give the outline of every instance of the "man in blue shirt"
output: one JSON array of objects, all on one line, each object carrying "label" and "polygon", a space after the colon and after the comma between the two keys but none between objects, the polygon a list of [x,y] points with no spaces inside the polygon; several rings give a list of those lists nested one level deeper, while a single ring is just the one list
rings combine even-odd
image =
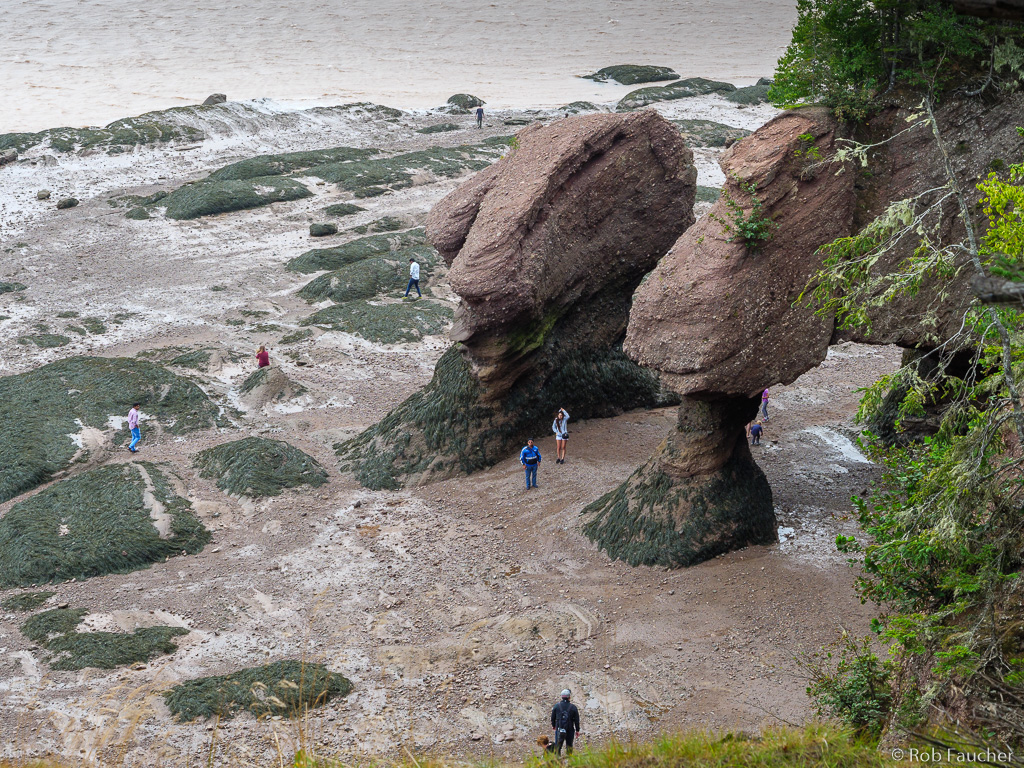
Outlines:
[{"label": "man in blue shirt", "polygon": [[538,448],[534,445],[534,441],[530,439],[522,450],[520,456],[520,460],[525,469],[526,487],[530,489],[532,480],[532,487],[537,487],[537,468],[541,461],[541,454]]}]

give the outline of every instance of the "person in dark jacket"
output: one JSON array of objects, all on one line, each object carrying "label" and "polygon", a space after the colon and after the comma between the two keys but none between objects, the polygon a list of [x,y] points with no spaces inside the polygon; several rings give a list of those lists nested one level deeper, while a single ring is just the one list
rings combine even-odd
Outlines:
[{"label": "person in dark jacket", "polygon": [[554,706],[551,715],[551,724],[555,732],[555,741],[554,752],[560,755],[563,742],[566,747],[567,754],[572,754],[574,740],[576,736],[580,735],[580,720],[578,708],[570,702],[571,692],[568,688],[561,692],[561,701]]},{"label": "person in dark jacket", "polygon": [[524,467],[525,471],[526,486],[527,490],[531,488],[531,480],[533,488],[537,486],[537,470],[542,458],[539,448],[535,446],[531,438],[522,450],[520,456],[521,463]]}]

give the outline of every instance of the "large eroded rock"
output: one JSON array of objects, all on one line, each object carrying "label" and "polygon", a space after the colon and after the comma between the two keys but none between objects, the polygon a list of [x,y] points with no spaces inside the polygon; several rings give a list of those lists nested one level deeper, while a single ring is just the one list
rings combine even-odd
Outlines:
[{"label": "large eroded rock", "polygon": [[657,377],[628,360],[621,350],[633,290],[693,220],[696,173],[690,152],[674,127],[653,111],[628,115],[589,115],[522,130],[516,150],[460,187],[434,208],[427,224],[427,235],[449,265],[449,281],[462,298],[451,335],[459,344],[441,357],[430,385],[354,440],[335,447],[363,484],[377,488],[475,470],[502,460],[530,437],[546,430],[557,407],[566,407],[574,419],[608,415],[624,410],[666,402]]}]

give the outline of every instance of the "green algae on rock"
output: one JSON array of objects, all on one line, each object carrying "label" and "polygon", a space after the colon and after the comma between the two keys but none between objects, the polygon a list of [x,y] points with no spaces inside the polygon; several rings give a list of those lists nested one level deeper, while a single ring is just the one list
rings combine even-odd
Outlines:
[{"label": "green algae on rock", "polygon": [[197,141],[205,137],[201,130],[161,120],[156,112],[140,116],[116,121],[103,128],[79,128],[63,127],[32,133],[12,133],[0,135],[0,150],[13,148],[21,152],[39,145],[47,145],[52,149],[61,153],[95,148],[118,152],[126,148],[164,143],[176,140]]},{"label": "green algae on rock", "polygon": [[28,592],[12,596],[0,602],[0,608],[5,610],[22,612],[34,610],[39,607],[45,604],[56,593],[49,591],[42,591],[38,592]]},{"label": "green algae on rock", "polygon": [[192,512],[190,503],[174,493],[168,480],[157,467],[149,463],[130,463],[100,467],[58,482],[13,506],[0,521],[0,588],[5,588],[134,571],[179,554],[200,552],[211,535]]},{"label": "green algae on rock", "polygon": [[359,234],[366,234],[369,232],[392,232],[408,228],[409,225],[398,218],[393,216],[386,216],[364,225],[354,227],[348,231]]},{"label": "green algae on rock", "polygon": [[[308,273],[339,268],[356,262],[374,257],[381,257],[411,246],[420,246],[426,242],[422,228],[394,234],[378,234],[360,238],[341,245],[323,249],[312,249],[290,260],[285,269],[302,273]],[[395,258],[400,258],[401,254],[396,253]]]},{"label": "green algae on rock", "polygon": [[314,458],[285,442],[257,437],[249,437],[240,440],[223,444],[203,451],[196,456],[194,463],[203,478],[217,478],[217,486],[230,495],[256,497],[278,496],[284,489],[307,485],[318,487],[327,482],[327,473]]},{"label": "green algae on rock", "polygon": [[163,694],[165,702],[174,717],[181,722],[189,722],[201,718],[231,719],[241,711],[247,711],[256,717],[302,715],[308,710],[322,706],[333,698],[347,695],[353,688],[352,683],[342,675],[330,672],[324,665],[293,660],[283,660],[257,667],[246,668],[230,674],[193,679],[175,686]]},{"label": "green algae on rock", "polygon": [[772,84],[771,80],[763,78],[755,85],[738,88],[734,91],[725,94],[725,98],[731,102],[744,105],[755,105],[769,102],[768,92]]},{"label": "green algae on rock", "polygon": [[568,114],[578,114],[584,112],[593,112],[600,111],[599,107],[591,102],[587,101],[574,101],[559,108],[559,112],[564,112]]},{"label": "green algae on rock", "polygon": [[696,193],[696,202],[713,203],[717,201],[721,195],[721,189],[717,188],[702,186],[698,186]]},{"label": "green algae on rock", "polygon": [[302,183],[288,177],[271,176],[236,180],[203,180],[184,185],[170,193],[160,204],[166,206],[166,214],[169,219],[188,220],[210,215],[254,208],[277,202],[297,200],[312,196],[312,192]]},{"label": "green algae on rock", "polygon": [[421,134],[431,134],[455,131],[460,129],[460,126],[454,123],[447,122],[428,126],[418,129],[417,132]]},{"label": "green algae on rock", "polygon": [[42,333],[38,334],[31,334],[18,337],[17,343],[23,345],[33,345],[45,349],[60,347],[71,343],[71,339],[63,335],[48,333]]},{"label": "green algae on rock", "polygon": [[616,106],[616,110],[620,112],[634,110],[658,102],[675,100],[714,93],[725,95],[737,90],[732,84],[698,77],[678,81],[665,86],[654,86],[635,90],[626,95]]},{"label": "green algae on rock", "polygon": [[140,206],[131,209],[125,213],[125,218],[131,220],[147,220],[152,217],[145,207]]},{"label": "green algae on rock", "polygon": [[603,68],[592,74],[583,76],[584,79],[589,79],[598,82],[614,82],[624,85],[633,85],[641,83],[676,80],[680,77],[675,71],[668,67],[645,65],[614,65]]},{"label": "green algae on rock", "polygon": [[323,237],[337,234],[338,230],[337,225],[330,223],[312,223],[309,228],[310,237]]},{"label": "green algae on rock", "polygon": [[381,150],[370,148],[337,147],[331,149],[262,155],[232,163],[211,173],[207,179],[216,181],[243,180],[290,174],[317,166],[361,160],[380,154]]},{"label": "green algae on rock", "polygon": [[157,626],[137,629],[131,633],[95,632],[76,632],[77,627],[88,613],[87,609],[55,609],[38,614],[25,621],[21,628],[22,634],[48,651],[51,670],[76,671],[86,668],[111,669],[132,664],[147,662],[155,656],[173,653],[178,648],[171,639],[188,634],[188,630],[181,627]]},{"label": "green algae on rock", "polygon": [[467,113],[486,104],[483,100],[476,96],[464,93],[458,93],[448,98],[446,103],[450,112],[455,113]]},{"label": "green algae on rock", "polygon": [[177,434],[213,426],[218,412],[216,407],[194,383],[147,361],[124,358],[75,357],[52,363],[27,373],[0,377],[0,502],[10,499],[47,481],[56,473],[68,467],[79,452],[87,449],[78,436],[86,427],[98,430],[107,429],[110,418],[125,415],[132,402],[140,402],[145,413],[155,416],[165,430]]},{"label": "green algae on rock", "polygon": [[380,258],[370,258],[354,262],[334,271],[316,278],[297,292],[299,296],[311,302],[329,299],[337,303],[372,298],[385,291],[397,289],[405,285],[405,270],[401,264]]},{"label": "green algae on rock", "polygon": [[364,211],[365,209],[357,205],[346,203],[340,203],[325,207],[323,211],[326,215],[340,218]]},{"label": "green algae on rock", "polygon": [[19,282],[0,282],[0,294],[11,292],[18,292],[27,290],[27,286]]},{"label": "green algae on rock", "polygon": [[376,304],[365,301],[350,301],[325,308],[303,321],[303,325],[314,325],[325,329],[357,334],[370,341],[386,344],[417,341],[425,336],[440,334],[451,321],[453,313],[449,306],[434,301],[424,301]]},{"label": "green algae on rock", "polygon": [[704,119],[678,119],[670,121],[679,127],[681,133],[689,146],[694,147],[723,147],[732,141],[740,139],[750,135],[751,131]]}]

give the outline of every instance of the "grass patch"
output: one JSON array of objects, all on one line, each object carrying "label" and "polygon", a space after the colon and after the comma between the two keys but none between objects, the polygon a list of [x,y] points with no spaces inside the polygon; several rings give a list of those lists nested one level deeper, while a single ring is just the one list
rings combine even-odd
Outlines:
[{"label": "grass patch", "polygon": [[202,718],[230,719],[242,711],[247,711],[256,717],[301,715],[304,711],[324,705],[332,698],[347,695],[352,689],[352,683],[342,675],[329,672],[323,665],[287,660],[251,668],[243,669],[231,674],[201,678],[180,684],[164,693],[164,699],[173,716],[179,721],[186,722]]},{"label": "grass patch", "polygon": [[255,437],[249,437],[205,450],[196,456],[194,463],[203,478],[217,478],[217,486],[231,495],[258,497],[277,496],[285,489],[307,485],[318,487],[327,482],[327,473],[319,463],[309,455],[285,442]]},{"label": "grass patch", "polygon": [[49,364],[27,373],[0,378],[0,503],[45,482],[68,465],[78,449],[71,436],[79,433],[83,425],[105,430],[111,415],[124,416],[132,402],[140,402],[145,413],[155,416],[167,431],[178,434],[214,426],[218,409],[195,384],[148,361],[125,358],[75,357]]},{"label": "grass patch", "polygon": [[50,597],[54,596],[55,592],[45,591],[24,593],[10,597],[0,602],[0,608],[10,611],[17,611],[21,612],[30,611],[42,606]]},{"label": "grass patch", "polygon": [[298,181],[286,177],[269,176],[238,180],[203,180],[184,185],[167,196],[161,204],[166,205],[166,214],[169,219],[188,220],[204,216],[254,208],[279,202],[296,200],[312,196],[312,192]]},{"label": "grass patch", "polygon": [[[152,463],[107,465],[61,481],[14,505],[0,521],[0,589],[133,571],[178,554],[199,552],[209,540],[210,534],[192,512],[190,503],[175,494],[163,474]],[[168,538],[160,538],[146,501],[146,485],[140,465],[153,483],[152,496],[171,518]]]},{"label": "grass patch", "polygon": [[370,341],[387,344],[416,341],[424,336],[441,334],[454,313],[447,305],[432,301],[423,301],[381,304],[371,304],[365,301],[349,301],[344,303],[324,308],[302,322],[307,325],[315,325],[326,329],[357,334]]},{"label": "grass patch", "polygon": [[318,271],[338,269],[352,263],[377,256],[386,256],[402,249],[426,244],[426,239],[423,229],[415,229],[396,234],[378,234],[360,238],[341,245],[328,248],[310,250],[290,260],[286,266],[288,270],[307,274]]}]

